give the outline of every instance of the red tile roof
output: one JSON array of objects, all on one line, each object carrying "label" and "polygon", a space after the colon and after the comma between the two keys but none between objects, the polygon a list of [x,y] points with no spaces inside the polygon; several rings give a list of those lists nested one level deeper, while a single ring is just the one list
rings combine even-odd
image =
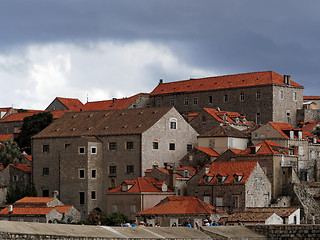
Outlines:
[{"label": "red tile roof", "polygon": [[28,117],[41,112],[45,112],[43,111],[39,111],[41,110],[37,111],[36,110],[34,111],[18,113],[14,113],[5,118],[3,118],[0,122],[8,122],[23,121],[24,118],[27,117]]},{"label": "red tile roof", "polygon": [[294,129],[290,124],[286,123],[270,122],[269,123],[270,125],[284,137],[287,138],[289,138],[289,136],[282,131],[284,130],[292,130]]},{"label": "red tile roof", "polygon": [[263,222],[265,221],[273,215],[275,213],[267,212],[236,212],[238,213],[234,213],[228,216],[229,217],[225,219],[222,221],[231,222],[237,222],[238,220],[242,222],[242,223],[251,222]]},{"label": "red tile roof", "polygon": [[84,106],[82,110],[85,111],[105,110],[120,109],[125,109],[131,105],[134,101],[142,95],[144,94],[142,93],[126,98],[118,99],[115,98],[111,100],[99,101],[91,102],[87,102]]},{"label": "red tile roof", "polygon": [[288,154],[288,148],[285,148],[278,144],[274,142],[269,140],[265,140],[265,141],[259,143],[238,153],[238,155],[247,155],[251,153],[251,149],[249,148],[256,148],[257,150],[258,151],[254,154],[260,155],[275,154]]},{"label": "red tile roof", "polygon": [[56,206],[55,208],[58,212],[63,213],[65,213],[71,209],[73,207],[70,205],[66,205],[68,206],[63,205],[65,206]]},{"label": "red tile roof", "polygon": [[[16,207],[14,206],[13,208],[12,215],[45,215],[47,214],[55,208],[51,207]],[[0,215],[8,215],[9,213],[9,207],[6,207],[6,208],[1,211],[0,210]]]},{"label": "red tile roof", "polygon": [[4,167],[2,163],[0,165],[0,170],[4,170]]},{"label": "red tile roof", "polygon": [[13,134],[0,134],[0,140],[1,142],[7,140],[12,139],[13,138]]},{"label": "red tile roof", "polygon": [[306,100],[320,100],[320,96],[303,96],[303,99]]},{"label": "red tile roof", "polygon": [[262,207],[258,208],[247,208],[243,211],[245,212],[249,212],[260,213],[264,212],[265,213],[275,213],[281,217],[287,217],[294,213],[295,212],[300,208],[298,207],[265,207]]},{"label": "red tile roof", "polygon": [[9,164],[9,166],[13,167],[22,171],[26,173],[31,173],[31,166],[27,164],[16,164],[18,165],[13,164]]},{"label": "red tile roof", "polygon": [[53,200],[55,198],[47,197],[25,197],[19,200],[15,202],[17,203],[47,203]]},{"label": "red tile roof", "polygon": [[236,154],[237,155],[243,151],[244,150],[237,149],[233,149],[229,148],[228,150],[229,150]]},{"label": "red tile roof", "polygon": [[[215,207],[206,203],[195,197],[190,196],[186,196],[178,197],[180,196],[177,196],[173,197],[169,197],[165,200],[170,200],[159,204],[156,206],[136,213],[136,215],[157,215],[178,214],[212,214],[216,213],[215,208]],[[218,210],[218,213],[222,213],[224,211]]]},{"label": "red tile roof", "polygon": [[54,111],[49,111],[52,113],[53,117],[53,119],[56,119],[60,117],[66,113],[67,112],[69,111],[65,110],[52,110]]},{"label": "red tile roof", "polygon": [[[137,193],[152,192],[162,192],[161,187],[160,187],[164,182],[165,181],[160,181],[154,178],[148,177],[139,177],[132,180],[128,180],[124,181],[121,185],[115,188],[108,191],[108,193],[120,193],[120,192],[124,193],[123,191],[122,190],[122,184],[132,185],[125,193]],[[168,192],[172,192],[173,191],[168,188],[167,190]]]},{"label": "red tile roof", "polygon": [[302,131],[310,132],[316,127],[319,125],[320,125],[320,122],[306,122],[302,128]]},{"label": "red tile roof", "polygon": [[[204,108],[204,110],[210,114],[213,118],[220,122],[225,122],[224,118],[226,118],[226,122],[233,123],[249,125],[253,125],[248,121],[246,120],[245,116],[240,114],[236,112],[220,111],[216,109],[208,108]],[[236,120],[238,117],[239,122],[236,122]]]},{"label": "red tile roof", "polygon": [[32,155],[24,155],[25,158],[31,162],[32,160]]},{"label": "red tile roof", "polygon": [[82,109],[84,105],[83,104],[79,99],[69,98],[67,98],[57,97],[58,100],[70,110],[76,111],[80,111],[80,109]]},{"label": "red tile roof", "polygon": [[[199,184],[202,184],[206,182],[204,178],[208,178],[208,183],[218,183],[217,178],[218,175],[222,176],[227,178],[220,184],[239,182],[240,183],[244,183],[247,181],[253,170],[256,166],[257,165],[257,161],[248,161],[224,162],[220,161],[222,162],[212,162],[209,168],[209,173],[206,174],[199,182]],[[235,181],[235,175],[241,176],[241,177],[240,181]]]},{"label": "red tile roof", "polygon": [[196,147],[194,148],[202,152],[203,152],[208,155],[213,157],[217,157],[220,156],[215,150],[211,148],[200,147]]},{"label": "red tile roof", "polygon": [[[286,85],[284,82],[284,76],[283,76],[271,71],[264,72],[257,72],[240,74],[211,77],[197,79],[193,79],[181,81],[166,83],[161,83],[152,91],[150,95],[155,95],[172,93],[183,92],[205,91],[219,89],[235,88],[242,87],[257,86],[274,84],[279,85]],[[291,80],[290,85],[297,87],[302,87],[302,86],[292,81]]]}]

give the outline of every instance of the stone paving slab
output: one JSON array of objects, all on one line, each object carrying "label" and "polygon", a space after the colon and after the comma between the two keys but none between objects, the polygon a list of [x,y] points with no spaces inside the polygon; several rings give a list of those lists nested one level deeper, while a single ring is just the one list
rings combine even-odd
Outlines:
[{"label": "stone paving slab", "polygon": [[206,226],[208,227],[202,226],[204,227],[200,227],[204,230],[204,232],[212,236],[211,234],[215,234],[221,236],[222,236],[228,239],[266,239],[266,237],[255,232],[243,226]]}]

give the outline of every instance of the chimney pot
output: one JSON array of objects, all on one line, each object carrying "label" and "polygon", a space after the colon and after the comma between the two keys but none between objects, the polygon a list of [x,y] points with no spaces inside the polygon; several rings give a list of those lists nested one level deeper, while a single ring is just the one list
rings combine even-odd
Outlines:
[{"label": "chimney pot", "polygon": [[159,82],[159,84],[162,84],[163,83],[163,79],[160,79]]}]

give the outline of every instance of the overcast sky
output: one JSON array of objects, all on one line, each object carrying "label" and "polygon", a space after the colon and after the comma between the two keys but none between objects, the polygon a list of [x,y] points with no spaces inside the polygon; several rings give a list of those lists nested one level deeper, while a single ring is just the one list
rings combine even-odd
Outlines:
[{"label": "overcast sky", "polygon": [[58,96],[62,97],[79,98],[82,102],[91,101],[130,96],[140,92],[151,92],[161,78],[166,82],[188,79],[192,77],[201,77],[271,70],[281,74],[289,74],[293,80],[305,86],[304,95],[320,95],[320,30],[320,1],[316,0],[297,1],[291,0],[252,1],[240,0],[157,0],[52,0],[12,0],[1,2],[0,15],[0,77],[2,85],[0,97],[1,107],[44,109]]}]

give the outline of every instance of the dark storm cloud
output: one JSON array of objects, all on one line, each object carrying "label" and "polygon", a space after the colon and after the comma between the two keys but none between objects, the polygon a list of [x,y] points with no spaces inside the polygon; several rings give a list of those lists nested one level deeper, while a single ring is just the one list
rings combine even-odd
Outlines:
[{"label": "dark storm cloud", "polygon": [[[146,0],[108,1],[82,0],[57,1],[31,0],[27,1],[3,1],[0,10],[0,51],[5,52],[15,47],[33,43],[70,42],[83,45],[92,41],[107,40],[124,43],[142,40],[166,45],[183,61],[194,66],[209,69],[221,74],[228,74],[242,72],[273,70],[281,74],[291,74],[292,78],[306,87],[305,94],[318,94],[313,86],[318,80],[320,51],[319,46],[320,34],[318,27],[320,20],[319,10],[320,2],[316,1],[241,1],[237,0],[229,1],[214,1],[210,0],[196,1],[182,1],[166,0],[158,1]],[[153,66],[155,75],[160,73],[161,69]]]}]

